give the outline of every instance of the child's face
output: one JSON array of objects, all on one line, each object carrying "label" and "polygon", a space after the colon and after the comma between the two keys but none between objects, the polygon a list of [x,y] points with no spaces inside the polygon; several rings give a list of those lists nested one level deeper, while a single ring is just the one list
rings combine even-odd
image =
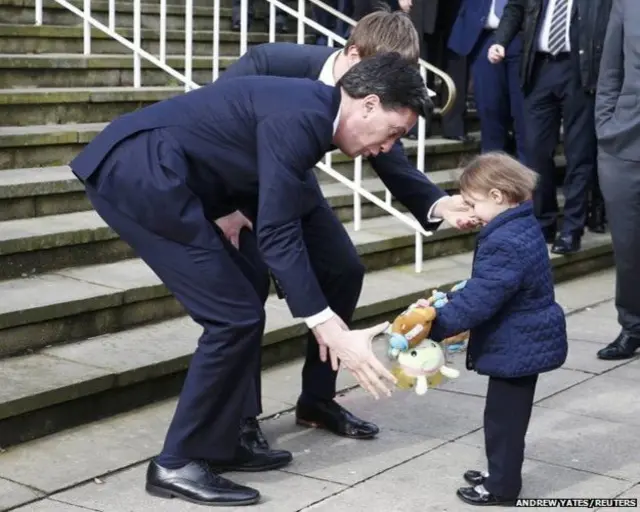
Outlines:
[{"label": "child's face", "polygon": [[507,201],[502,192],[496,189],[492,189],[486,194],[476,193],[468,191],[461,191],[461,195],[467,205],[473,210],[473,214],[483,226],[488,223],[501,213],[514,206]]}]

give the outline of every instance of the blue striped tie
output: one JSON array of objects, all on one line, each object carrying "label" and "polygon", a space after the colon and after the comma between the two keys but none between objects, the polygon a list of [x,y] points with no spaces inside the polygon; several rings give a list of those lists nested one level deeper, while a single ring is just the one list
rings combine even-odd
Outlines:
[{"label": "blue striped tie", "polygon": [[549,53],[554,56],[561,52],[565,48],[566,36],[566,27],[568,11],[568,0],[556,0],[551,22],[548,40]]}]

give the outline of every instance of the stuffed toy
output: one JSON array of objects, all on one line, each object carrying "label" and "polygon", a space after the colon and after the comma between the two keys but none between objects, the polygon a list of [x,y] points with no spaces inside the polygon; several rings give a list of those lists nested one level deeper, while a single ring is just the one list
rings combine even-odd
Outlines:
[{"label": "stuffed toy", "polygon": [[430,306],[426,307],[420,306],[416,303],[411,305],[395,319],[388,329],[389,356],[394,359],[403,351],[409,350],[417,346],[427,337],[430,332],[432,323],[436,316],[436,312],[434,308]]},{"label": "stuffed toy", "polygon": [[446,366],[445,353],[439,344],[430,340],[426,340],[414,348],[399,353],[396,364],[392,367],[391,372],[397,379],[397,387],[404,389],[415,387],[416,394],[423,395],[427,392],[428,388],[437,386],[442,380],[442,376],[453,379],[461,375],[458,370]]},{"label": "stuffed toy", "polygon": [[[467,281],[465,280],[455,285],[448,294],[434,289],[431,296],[427,299],[426,304],[431,306],[437,309],[442,307],[449,301],[450,294],[465,287]],[[446,347],[448,352],[460,352],[465,350],[469,335],[469,331],[465,331],[444,340],[442,340],[442,345]]]}]

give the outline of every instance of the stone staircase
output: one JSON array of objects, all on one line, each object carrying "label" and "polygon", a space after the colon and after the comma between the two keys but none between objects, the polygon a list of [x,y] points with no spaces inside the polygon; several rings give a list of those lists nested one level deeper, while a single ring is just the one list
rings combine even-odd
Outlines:
[{"label": "stone staircase", "polygon": [[[132,58],[126,49],[104,37],[94,41],[92,56],[82,56],[81,20],[50,0],[45,0],[45,27],[32,26],[34,0],[0,0],[0,162],[0,447],[9,446],[175,395],[179,390],[200,328],[184,316],[182,309],[155,276],[91,209],[80,184],[65,165],[113,117],[182,92],[174,80],[162,71],[143,63],[143,88],[132,89]],[[371,203],[364,203],[361,231],[353,231],[353,196],[350,190],[318,171],[325,195],[350,234],[368,271],[355,318],[357,326],[393,318],[404,306],[433,288],[447,286],[468,277],[475,235],[443,228],[424,241],[424,272],[418,276],[413,271],[414,233]],[[264,365],[272,365],[304,353],[305,324],[291,317],[284,302],[272,295],[267,302],[267,331],[264,338]],[[460,163],[480,150],[477,142],[463,144],[438,138],[439,123],[434,123],[436,135],[425,143],[431,179],[449,191],[456,191]],[[552,258],[558,282],[612,265],[612,249],[608,235],[587,235],[580,254]],[[211,80],[211,13],[206,0],[197,0],[194,15],[195,82],[203,83]],[[169,0],[167,24],[173,32],[168,45],[169,63],[181,71],[181,45],[184,8],[175,0]],[[157,51],[158,4],[143,4],[144,45],[152,51]],[[223,38],[223,67],[236,60],[239,36],[227,30]],[[131,34],[132,15],[131,2],[118,2],[118,33]],[[379,197],[385,197],[382,184],[366,165],[364,186]],[[333,166],[351,178],[354,166],[344,154],[334,153]],[[264,20],[256,19],[249,43],[267,42]],[[107,1],[93,1],[94,16],[106,21]],[[230,28],[230,7],[225,6],[220,14],[223,31]],[[416,142],[406,143],[408,153],[415,158]],[[477,129],[477,121],[471,112],[468,123]],[[288,34],[278,40],[296,40]],[[560,147],[558,165],[564,165]]]}]

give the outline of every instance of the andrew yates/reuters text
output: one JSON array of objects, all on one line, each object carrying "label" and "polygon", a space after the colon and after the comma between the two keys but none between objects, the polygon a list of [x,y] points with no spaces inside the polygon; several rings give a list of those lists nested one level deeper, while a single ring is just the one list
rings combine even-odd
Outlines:
[{"label": "andrew yates/reuters text", "polygon": [[515,507],[574,507],[587,508],[610,507],[633,508],[638,507],[638,500],[635,498],[606,498],[602,499],[590,498],[573,498],[559,499],[517,499]]}]

